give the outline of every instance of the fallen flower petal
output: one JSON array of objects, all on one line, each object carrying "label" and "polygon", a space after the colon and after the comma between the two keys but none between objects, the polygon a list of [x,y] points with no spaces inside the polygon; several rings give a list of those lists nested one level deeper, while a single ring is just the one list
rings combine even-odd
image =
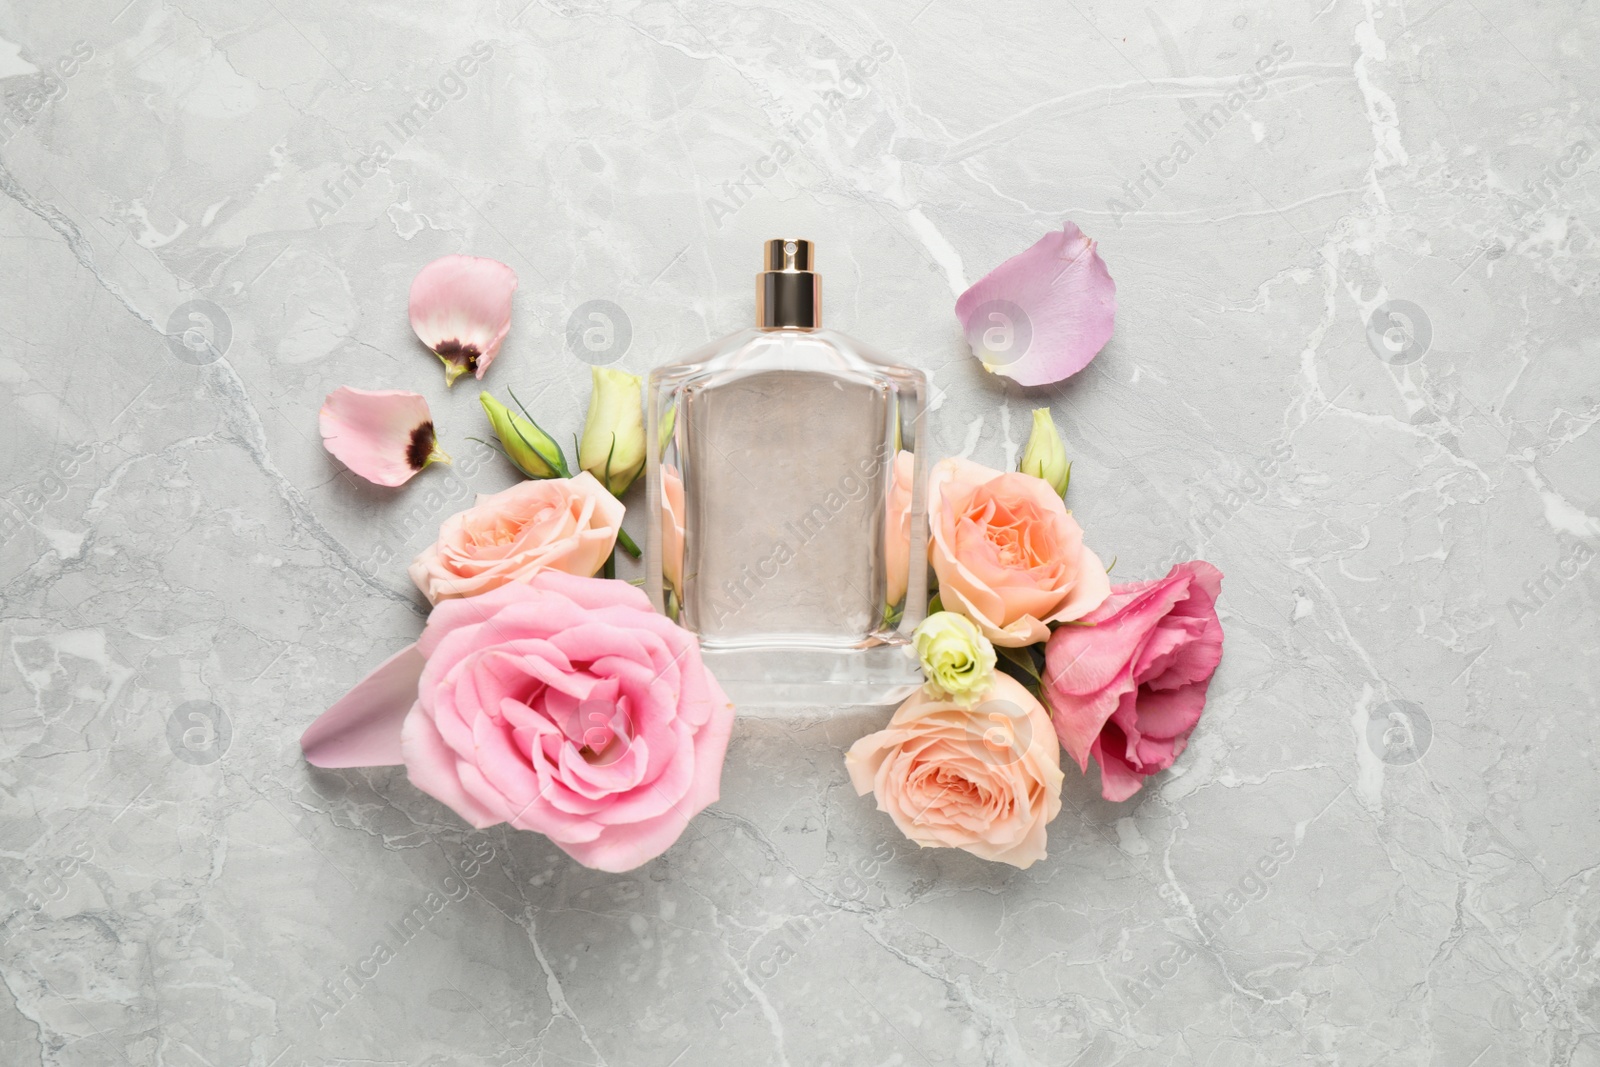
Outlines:
[{"label": "fallen flower petal", "polygon": [[336,768],[395,765],[401,763],[400,733],[406,713],[415,700],[418,681],[426,661],[413,643],[389,658],[328,709],[304,732],[301,742],[307,761],[317,767]]},{"label": "fallen flower petal", "polygon": [[409,319],[416,336],[444,362],[447,387],[461,375],[471,370],[480,381],[497,354],[510,326],[512,296],[518,285],[517,275],[509,266],[491,259],[462,255],[447,255],[430,263],[420,271],[412,283],[409,299]]},{"label": "fallen flower petal", "polygon": [[395,390],[367,391],[346,386],[329,393],[319,415],[320,432],[326,449],[357,475],[382,486],[400,486],[431,462],[450,462],[449,457],[438,449],[433,424],[426,401],[420,394]]},{"label": "fallen flower petal", "polygon": [[1061,381],[1082,369],[1098,354],[1112,334],[1116,310],[1115,285],[1093,242],[1069,221],[1058,232],[1051,232],[1025,251],[1005,261],[961,295],[955,309],[972,350],[988,370],[1010,378],[1025,386],[1041,386]]}]

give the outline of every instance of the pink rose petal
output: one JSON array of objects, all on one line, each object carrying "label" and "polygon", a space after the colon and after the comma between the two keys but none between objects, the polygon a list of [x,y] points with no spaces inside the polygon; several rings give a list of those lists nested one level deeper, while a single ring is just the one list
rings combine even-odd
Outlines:
[{"label": "pink rose petal", "polygon": [[344,386],[329,394],[319,414],[319,427],[325,448],[355,473],[379,485],[400,486],[431,462],[450,460],[437,446],[434,427],[426,401],[420,394],[395,390],[367,391]]},{"label": "pink rose petal", "polygon": [[403,762],[400,744],[401,725],[416,699],[418,682],[426,661],[413,643],[383,662],[317,719],[302,735],[301,744],[306,760],[314,766],[333,768],[398,765]]},{"label": "pink rose petal", "polygon": [[988,369],[1027,386],[1052,385],[1080,371],[1098,354],[1112,334],[1116,308],[1115,285],[1093,242],[1069,221],[1058,231],[1049,233],[1025,251],[1003,262],[959,297],[955,308],[971,348]]},{"label": "pink rose petal", "polygon": [[519,282],[511,267],[491,259],[462,255],[447,255],[430,263],[420,271],[412,283],[409,299],[409,316],[414,333],[445,365],[447,387],[465,372],[473,371],[480,380],[494,359],[508,331],[511,317],[512,296]]}]

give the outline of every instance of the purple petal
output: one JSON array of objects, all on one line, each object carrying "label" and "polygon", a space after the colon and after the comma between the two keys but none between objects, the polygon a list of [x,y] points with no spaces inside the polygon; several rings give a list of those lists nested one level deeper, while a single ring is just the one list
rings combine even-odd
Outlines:
[{"label": "purple petal", "polygon": [[1002,374],[1028,387],[1057,383],[1082,369],[1098,354],[1112,334],[1116,308],[1115,285],[1093,242],[1069,221],[1060,231],[1049,233],[1025,251],[1005,261],[961,295],[955,308],[973,352],[991,372]]}]

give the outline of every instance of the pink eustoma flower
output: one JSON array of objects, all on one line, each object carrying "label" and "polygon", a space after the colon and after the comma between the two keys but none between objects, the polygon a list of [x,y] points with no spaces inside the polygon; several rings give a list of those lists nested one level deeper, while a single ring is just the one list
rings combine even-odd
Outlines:
[{"label": "pink eustoma flower", "polygon": [[988,370],[1029,386],[1052,385],[1080,371],[1098,354],[1112,334],[1116,308],[1115,284],[1091,239],[1070,221],[1059,231],[1051,232],[1022,253],[1006,260],[961,295],[955,307],[970,346]]},{"label": "pink eustoma flower", "polygon": [[444,362],[447,387],[469,370],[481,380],[497,353],[510,327],[512,296],[518,285],[517,275],[509,266],[491,259],[455,254],[436,259],[421,270],[412,283],[409,298],[409,319],[416,336]]},{"label": "pink eustoma flower", "polygon": [[695,637],[652,609],[646,594],[623,581],[575,576],[551,570],[474,597],[444,601],[435,606],[418,642],[385,662],[310,726],[300,741],[308,762],[324,768],[404,764],[411,782],[479,829],[503,823],[541,833],[583,865],[615,873],[632,869],[666,852],[696,815],[716,800],[735,710],[703,662]]},{"label": "pink eustoma flower", "polygon": [[1222,655],[1223,632],[1215,609],[1223,574],[1209,563],[1194,561],[1176,564],[1165,578],[1116,586],[1099,608],[1082,618],[1087,625],[1066,625],[1055,630],[1047,644],[1044,683],[1056,731],[1063,745],[1085,772],[1091,754],[1101,768],[1102,794],[1109,801],[1125,800],[1140,789],[1146,777],[1169,768],[1185,748],[1204,707],[1208,685]]},{"label": "pink eustoma flower", "polygon": [[379,485],[400,486],[433,461],[449,463],[449,457],[438,449],[433,422],[426,401],[420,394],[395,390],[367,391],[346,386],[329,393],[319,414],[319,428],[326,449],[355,473]]}]

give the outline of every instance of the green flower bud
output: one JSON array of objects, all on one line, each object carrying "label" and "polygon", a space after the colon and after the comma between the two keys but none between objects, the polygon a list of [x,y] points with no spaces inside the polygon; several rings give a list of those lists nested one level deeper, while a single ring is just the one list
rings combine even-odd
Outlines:
[{"label": "green flower bud", "polygon": [[645,461],[645,437],[642,402],[643,381],[641,377],[617,370],[597,366],[592,368],[593,387],[582,438],[578,450],[579,465],[604,484],[613,495],[620,496],[641,472]]},{"label": "green flower bud", "polygon": [[947,697],[963,707],[973,707],[993,685],[996,654],[991,643],[968,618],[955,612],[939,611],[926,617],[913,633],[913,644],[926,676],[925,691],[932,697]]},{"label": "green flower bud", "polygon": [[1059,495],[1065,495],[1069,483],[1071,463],[1067,461],[1063,443],[1048,408],[1033,409],[1033,427],[1018,468],[1021,472],[1044,479]]},{"label": "green flower bud", "polygon": [[666,454],[672,439],[676,415],[676,404],[674,404],[658,419],[659,433],[659,450],[662,455]]},{"label": "green flower bud", "polygon": [[507,457],[528,477],[538,479],[569,475],[564,456],[559,446],[532,421],[515,414],[497,400],[488,391],[480,392],[480,401]]}]

